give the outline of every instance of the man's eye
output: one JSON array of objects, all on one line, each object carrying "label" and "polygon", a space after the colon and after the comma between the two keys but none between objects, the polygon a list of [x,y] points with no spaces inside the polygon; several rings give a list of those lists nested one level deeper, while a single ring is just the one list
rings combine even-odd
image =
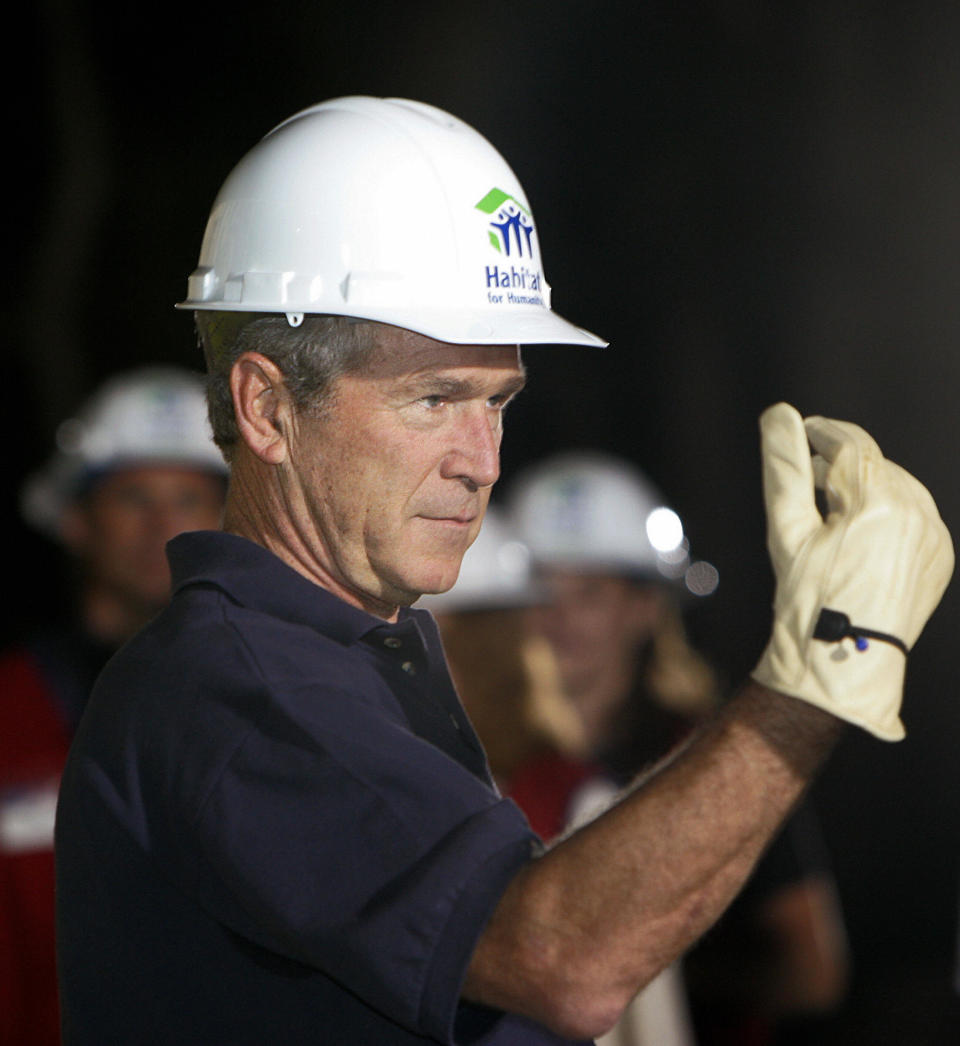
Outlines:
[{"label": "man's eye", "polygon": [[146,492],[136,488],[124,487],[113,492],[111,500],[119,507],[130,509],[142,509],[149,506],[150,502],[150,497]]},{"label": "man's eye", "polygon": [[442,395],[436,394],[438,395],[428,395],[421,398],[420,402],[429,408],[438,407],[444,403],[445,399]]}]

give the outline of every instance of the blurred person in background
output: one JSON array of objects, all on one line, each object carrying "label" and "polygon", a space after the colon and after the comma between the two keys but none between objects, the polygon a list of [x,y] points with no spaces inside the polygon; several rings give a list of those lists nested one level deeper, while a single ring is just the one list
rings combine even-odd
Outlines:
[{"label": "blurred person in background", "polygon": [[74,602],[67,608],[50,607],[49,622],[0,653],[0,1045],[5,1046],[53,1046],[60,1039],[55,970],[53,829],[57,790],[67,750],[96,675],[114,651],[149,620],[170,598],[170,576],[164,550],[167,540],[183,531],[218,527],[225,495],[226,466],[210,436],[202,377],[173,367],[146,367],[110,378],[57,432],[58,449],[44,468],[28,479],[21,496],[24,518],[62,547],[71,565]]},{"label": "blurred person in background", "polygon": [[[449,592],[422,596],[416,606],[432,611],[439,627],[451,675],[465,709],[484,746],[492,775],[501,793],[511,795],[519,771],[531,764],[555,767],[570,775],[571,782],[579,784],[595,769],[579,759],[586,751],[585,735],[579,716],[565,695],[554,653],[545,639],[524,629],[524,611],[543,597],[532,581],[529,550],[512,534],[500,509],[490,504],[477,538],[464,556],[457,583]],[[557,834],[552,811],[535,809],[526,812],[533,828],[543,838]]]},{"label": "blurred person in background", "polygon": [[[705,561],[692,561],[680,518],[641,472],[620,458],[594,452],[567,452],[528,467],[511,485],[512,525],[533,556],[537,578],[548,597],[527,611],[528,628],[551,643],[567,694],[582,718],[589,758],[602,772],[585,782],[534,767],[520,776],[515,796],[521,806],[548,803],[570,824],[581,823],[607,805],[618,791],[681,745],[697,721],[716,711],[723,689],[712,667],[690,642],[682,619],[686,601],[711,594],[719,581],[717,570]],[[819,1014],[837,1006],[844,993],[847,969],[846,937],[827,857],[813,810],[808,803],[801,805],[761,861],[746,888],[720,922],[685,959],[685,977],[700,1046],[760,1046],[788,1033],[798,1015]]]},{"label": "blurred person in background", "polygon": [[[502,792],[519,803],[534,830],[548,843],[569,827],[571,795],[584,799],[605,791],[603,766],[589,758],[588,732],[582,718],[564,691],[562,676],[553,646],[544,636],[526,627],[525,615],[544,605],[548,590],[534,578],[529,548],[521,541],[503,510],[490,504],[477,539],[465,554],[457,582],[447,593],[423,596],[416,605],[431,611],[437,619],[451,674],[466,710],[487,753],[493,776]],[[614,1028],[598,1040],[599,1046],[694,1046],[692,1023],[678,964],[673,964],[646,986]]]}]

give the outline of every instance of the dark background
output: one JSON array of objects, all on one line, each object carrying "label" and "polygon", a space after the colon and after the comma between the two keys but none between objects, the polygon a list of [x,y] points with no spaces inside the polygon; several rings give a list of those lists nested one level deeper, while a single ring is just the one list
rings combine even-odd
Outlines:
[{"label": "dark background", "polygon": [[[254,142],[284,117],[322,98],[351,93],[410,96],[449,109],[482,131],[509,159],[531,198],[556,311],[611,340],[608,350],[538,348],[526,353],[533,381],[509,418],[503,483],[526,462],[558,447],[596,446],[631,457],[660,485],[684,518],[694,551],[720,568],[721,588],[692,611],[693,633],[732,683],[753,666],[768,630],[772,579],[764,554],[756,418],[765,405],[784,398],[803,411],[855,420],[931,488],[953,533],[960,534],[955,400],[960,368],[960,6],[945,1],[916,4],[715,2],[634,5],[568,0],[463,5],[446,2],[163,5],[162,14],[110,1],[44,0],[6,17],[7,67],[3,442],[6,458],[2,506],[8,578],[3,627],[12,636],[65,597],[57,551],[20,524],[15,503],[20,480],[49,454],[56,424],[109,373],[151,360],[200,367],[189,316],[174,311],[196,259],[207,211],[227,171]],[[960,846],[960,718],[953,660],[960,609],[954,585],[910,658],[906,706],[907,742],[893,746],[850,732],[815,790],[834,859],[854,952],[855,978],[849,1002],[818,1041],[941,1045],[960,1039],[951,987]]]}]

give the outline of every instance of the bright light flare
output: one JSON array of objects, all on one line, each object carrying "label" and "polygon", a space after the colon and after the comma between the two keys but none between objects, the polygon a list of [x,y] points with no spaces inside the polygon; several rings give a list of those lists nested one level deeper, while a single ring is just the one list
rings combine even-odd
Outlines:
[{"label": "bright light flare", "polygon": [[646,532],[651,544],[656,551],[662,554],[673,552],[681,546],[684,536],[682,523],[677,513],[667,507],[661,507],[652,511],[646,519]]}]

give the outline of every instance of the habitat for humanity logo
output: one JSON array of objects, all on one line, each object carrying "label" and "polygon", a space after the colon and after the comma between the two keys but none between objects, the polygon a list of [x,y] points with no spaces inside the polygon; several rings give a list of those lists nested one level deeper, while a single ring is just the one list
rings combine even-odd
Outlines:
[{"label": "habitat for humanity logo", "polygon": [[529,212],[512,196],[497,188],[492,188],[475,207],[486,214],[497,214],[490,224],[491,230],[488,234],[492,247],[508,256],[512,254],[514,246],[520,258],[524,255],[524,246],[528,256],[532,256],[532,246],[533,224]]},{"label": "habitat for humanity logo", "polygon": [[497,252],[512,260],[516,258],[516,264],[486,266],[487,297],[492,303],[529,304],[543,305],[541,272],[520,263],[525,257],[532,260],[534,256],[533,240],[534,232],[533,221],[529,211],[514,197],[495,186],[474,206],[483,213],[493,216],[489,223],[488,236],[490,244]]}]

